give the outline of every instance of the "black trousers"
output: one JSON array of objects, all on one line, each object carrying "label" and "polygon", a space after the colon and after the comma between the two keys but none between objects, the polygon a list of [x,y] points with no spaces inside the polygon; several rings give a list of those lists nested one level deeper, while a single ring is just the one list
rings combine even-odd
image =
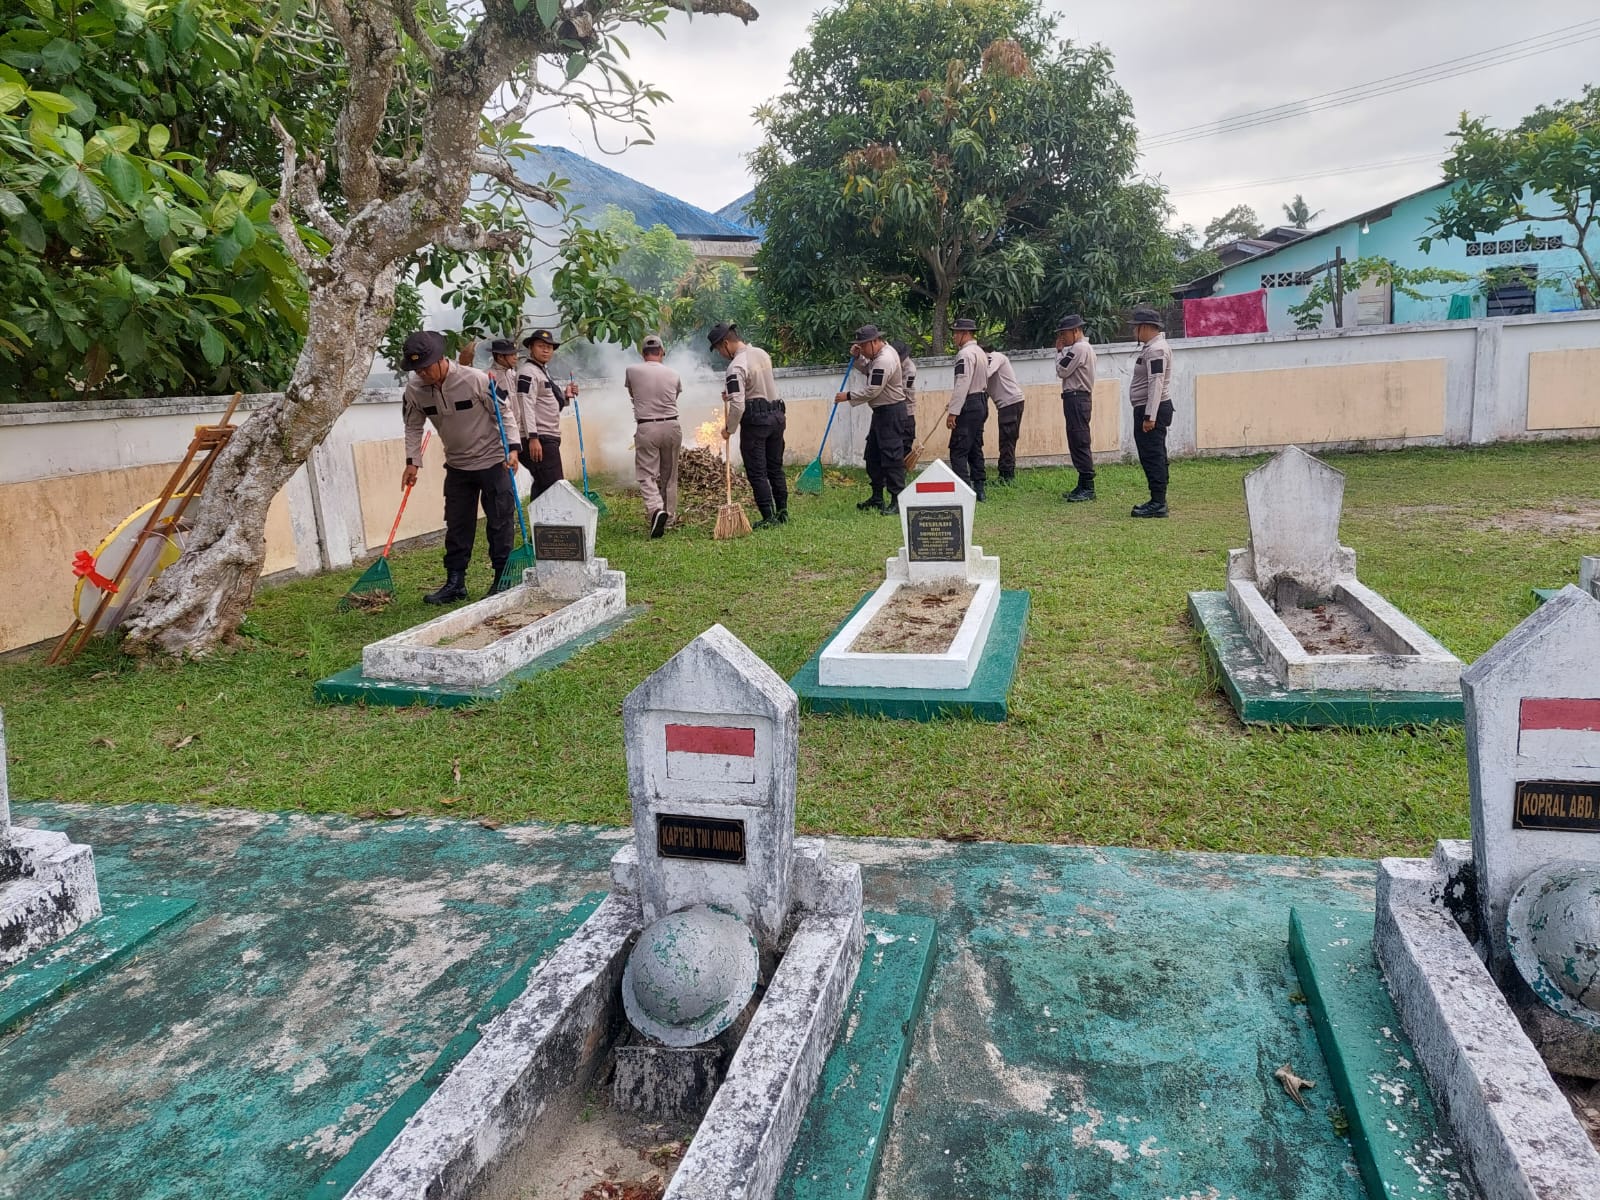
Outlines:
[{"label": "black trousers", "polygon": [[527,452],[531,438],[524,439],[522,450],[522,463],[528,470],[532,478],[530,501],[543,493],[564,477],[561,455],[561,439],[557,436],[539,435],[538,440],[542,448],[542,460],[535,463]]},{"label": "black trousers", "polygon": [[905,487],[905,457],[910,448],[907,440],[908,406],[904,401],[871,409],[871,422],[864,453],[866,469],[875,495],[886,489],[891,497],[897,496]]},{"label": "black trousers", "polygon": [[1063,392],[1063,406],[1068,444],[1072,465],[1084,480],[1092,481],[1095,475],[1095,467],[1092,452],[1091,420],[1092,416],[1092,393],[1085,391]]},{"label": "black trousers", "polygon": [[1169,477],[1167,446],[1167,432],[1173,420],[1173,404],[1164,400],[1158,407],[1154,430],[1147,433],[1143,430],[1145,408],[1142,404],[1134,409],[1134,436],[1140,462],[1146,476],[1152,501],[1165,504]]},{"label": "black trousers", "polygon": [[480,504],[487,520],[486,535],[491,562],[497,578],[513,548],[516,502],[509,473],[504,465],[477,470],[464,470],[447,466],[443,492],[446,527],[444,565],[447,572],[465,572],[471,559]]},{"label": "black trousers", "polygon": [[1008,480],[1015,478],[1016,468],[1016,449],[1019,440],[1025,405],[1025,401],[1019,401],[1010,405],[997,408],[996,412],[998,424],[999,442],[998,472],[1001,479]]},{"label": "black trousers", "polygon": [[745,470],[759,510],[763,517],[771,516],[775,510],[786,510],[788,506],[788,489],[783,467],[786,415],[782,410],[757,414],[745,413],[739,426],[740,448]]},{"label": "black trousers", "polygon": [[976,490],[980,489],[987,479],[983,454],[984,427],[988,411],[987,395],[980,392],[968,395],[950,437],[949,448],[952,469],[961,480]]}]

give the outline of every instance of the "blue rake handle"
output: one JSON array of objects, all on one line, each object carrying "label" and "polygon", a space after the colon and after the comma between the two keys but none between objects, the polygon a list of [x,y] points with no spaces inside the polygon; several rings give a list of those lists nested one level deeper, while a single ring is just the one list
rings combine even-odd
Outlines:
[{"label": "blue rake handle", "polygon": [[[495,417],[504,457],[509,460],[510,449],[501,416],[496,386],[492,378],[489,384],[491,400],[491,407]],[[508,464],[507,468],[511,483],[514,501],[524,545],[531,545],[527,524],[520,499],[517,494],[515,470]]]},{"label": "blue rake handle", "polygon": [[573,397],[571,401],[574,413],[580,450],[580,463],[583,485],[583,491],[586,499],[590,492],[586,463],[586,457],[580,412],[577,398]]},{"label": "blue rake handle", "polygon": [[[828,422],[825,427],[824,435],[820,445],[818,454],[815,461],[820,464],[821,460],[832,425],[840,405],[833,403]],[[837,391],[842,392],[846,390],[853,371],[853,358],[847,368],[840,385]]]}]

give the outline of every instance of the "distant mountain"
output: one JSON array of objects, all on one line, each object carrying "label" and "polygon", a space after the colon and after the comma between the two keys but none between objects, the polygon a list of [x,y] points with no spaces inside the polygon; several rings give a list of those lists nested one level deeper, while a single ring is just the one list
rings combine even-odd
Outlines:
[{"label": "distant mountain", "polygon": [[539,152],[515,163],[519,175],[531,182],[540,183],[553,174],[571,182],[566,194],[570,203],[583,205],[582,216],[592,223],[609,203],[632,213],[642,228],[664,223],[680,238],[706,240],[749,240],[757,236],[749,228],[660,191],[565,148],[540,145]]},{"label": "distant mountain", "polygon": [[752,189],[716,212],[716,216],[754,231],[758,237],[764,236],[765,227],[757,224],[749,216],[749,207],[753,199],[754,193]]}]

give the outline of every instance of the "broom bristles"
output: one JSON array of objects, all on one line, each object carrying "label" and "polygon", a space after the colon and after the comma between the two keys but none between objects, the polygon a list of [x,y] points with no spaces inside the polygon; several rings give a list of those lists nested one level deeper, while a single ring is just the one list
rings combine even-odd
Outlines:
[{"label": "broom bristles", "polygon": [[720,506],[714,532],[714,540],[728,540],[748,535],[753,532],[749,521],[741,506],[737,504]]}]

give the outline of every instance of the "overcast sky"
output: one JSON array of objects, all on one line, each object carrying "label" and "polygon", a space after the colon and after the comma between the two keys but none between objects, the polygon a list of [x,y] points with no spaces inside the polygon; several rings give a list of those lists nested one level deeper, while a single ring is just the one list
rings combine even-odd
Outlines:
[{"label": "overcast sky", "polygon": [[[1438,178],[1437,164],[1461,109],[1510,124],[1541,102],[1577,95],[1585,82],[1600,82],[1596,53],[1600,23],[1584,17],[1585,4],[1516,10],[1485,0],[1345,0],[1338,4],[1284,4],[1279,0],[1147,0],[1141,5],[1053,5],[1062,38],[1105,45],[1114,55],[1117,78],[1133,99],[1142,142],[1171,131],[1320,95],[1479,53],[1587,21],[1589,26],[1552,39],[1557,49],[1392,94],[1310,113],[1258,128],[1147,150],[1142,166],[1169,187],[1179,221],[1201,225],[1236,202],[1251,204],[1268,226],[1282,219],[1280,206],[1298,190],[1327,223],[1426,186]],[[790,56],[803,43],[816,0],[755,0],[762,18],[747,28],[728,18],[669,17],[666,40],[636,33],[630,42],[636,73],[673,97],[654,117],[656,144],[606,156],[583,119],[551,115],[536,132],[540,140],[569,146],[650,185],[714,211],[752,186],[744,156],[759,142],[750,111],[782,89]],[[621,136],[607,135],[603,149],[617,150]]]}]

